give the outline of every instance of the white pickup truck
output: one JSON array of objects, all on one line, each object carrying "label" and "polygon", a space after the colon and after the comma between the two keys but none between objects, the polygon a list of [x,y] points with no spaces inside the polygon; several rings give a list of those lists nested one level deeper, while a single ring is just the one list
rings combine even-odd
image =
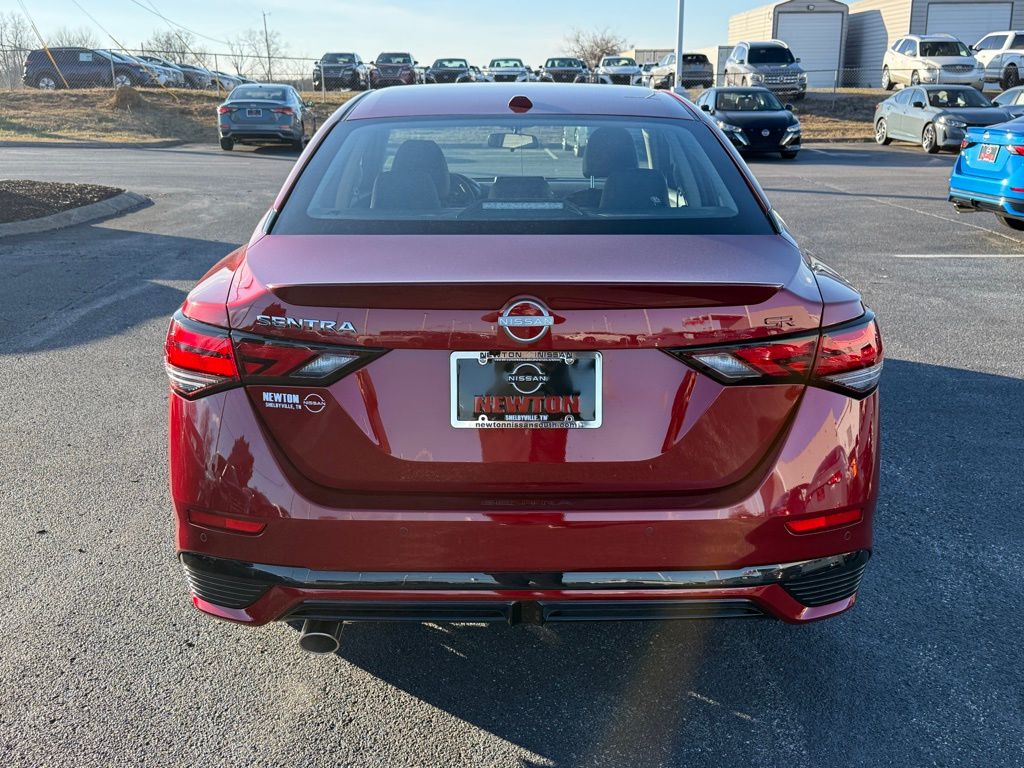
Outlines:
[{"label": "white pickup truck", "polygon": [[990,33],[974,44],[971,48],[979,64],[985,68],[985,83],[998,83],[1000,88],[1004,90],[1020,85],[1024,74],[1024,31],[1002,31]]}]

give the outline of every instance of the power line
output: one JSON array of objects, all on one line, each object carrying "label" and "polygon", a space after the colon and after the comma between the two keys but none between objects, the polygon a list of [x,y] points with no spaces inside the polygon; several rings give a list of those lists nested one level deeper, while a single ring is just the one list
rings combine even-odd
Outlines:
[{"label": "power line", "polygon": [[138,0],[129,0],[130,2],[149,13],[157,16],[170,25],[190,33],[198,37],[225,45],[231,45],[228,41],[221,39],[211,37],[178,23],[170,19],[154,8],[148,7]]}]

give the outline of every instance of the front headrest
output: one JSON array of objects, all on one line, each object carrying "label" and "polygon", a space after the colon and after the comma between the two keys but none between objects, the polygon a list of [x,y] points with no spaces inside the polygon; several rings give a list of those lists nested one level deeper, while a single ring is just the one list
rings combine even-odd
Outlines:
[{"label": "front headrest", "polygon": [[375,181],[371,197],[370,209],[415,211],[422,210],[435,210],[441,207],[440,199],[433,179],[426,173],[421,171],[399,172],[382,172]]},{"label": "front headrest", "polygon": [[663,173],[657,170],[637,168],[617,171],[609,175],[605,182],[599,208],[623,211],[650,210],[668,208],[668,189],[666,179]]},{"label": "front headrest", "polygon": [[401,144],[395,156],[391,170],[395,172],[403,172],[420,171],[428,174],[435,184],[439,198],[443,200],[449,196],[451,183],[448,165],[442,150],[435,142],[428,140],[416,140],[410,139]]},{"label": "front headrest", "polygon": [[591,133],[584,153],[582,173],[586,177],[606,178],[614,171],[636,168],[638,164],[636,150],[632,137],[626,129],[619,127],[601,127]]}]

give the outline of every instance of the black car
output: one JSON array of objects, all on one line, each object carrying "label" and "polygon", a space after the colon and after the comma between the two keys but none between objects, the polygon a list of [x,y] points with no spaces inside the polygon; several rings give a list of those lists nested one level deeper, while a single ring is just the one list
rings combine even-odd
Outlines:
[{"label": "black car", "polygon": [[791,105],[783,105],[770,90],[759,87],[722,87],[705,90],[696,101],[697,106],[710,115],[716,124],[740,152],[763,153],[779,153],[784,159],[795,159],[801,147],[801,127],[798,118],[793,114]]},{"label": "black car", "polygon": [[152,81],[152,72],[139,62],[134,62],[120,56],[114,57],[99,50],[80,47],[53,47],[47,51],[40,49],[30,51],[25,62],[23,80],[26,85],[48,90],[67,87],[74,88],[124,86],[136,86],[148,84]]},{"label": "black car", "polygon": [[434,84],[474,82],[476,77],[466,59],[456,58],[444,58],[435,60],[425,73],[425,82]]},{"label": "black car", "polygon": [[586,64],[579,58],[559,57],[547,59],[545,63],[539,72],[539,80],[543,82],[564,82],[568,83],[589,82],[590,72]]},{"label": "black car", "polygon": [[314,64],[312,76],[314,90],[331,90],[338,89],[365,90],[369,88],[369,69],[358,54],[349,52],[325,53],[319,61]]},{"label": "black car", "polygon": [[417,70],[418,61],[408,52],[383,52],[371,63],[372,67],[369,73],[371,87],[376,88],[405,85],[413,85],[422,81]]}]

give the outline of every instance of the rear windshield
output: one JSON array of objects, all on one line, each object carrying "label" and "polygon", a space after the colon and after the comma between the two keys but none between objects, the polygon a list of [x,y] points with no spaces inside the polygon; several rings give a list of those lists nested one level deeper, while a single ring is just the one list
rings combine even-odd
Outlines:
[{"label": "rear windshield", "polygon": [[795,59],[793,55],[789,49],[777,46],[765,46],[763,47],[751,47],[749,51],[748,63],[753,64],[786,64],[793,63]]},{"label": "rear windshield", "polygon": [[490,61],[489,68],[523,68],[523,62],[518,59],[495,59]]},{"label": "rear windshield", "polygon": [[727,111],[773,111],[782,110],[783,106],[775,95],[768,91],[751,91],[742,92],[719,92],[716,101],[716,109]]},{"label": "rear windshield", "polygon": [[[329,134],[297,181],[273,228],[280,234],[630,234],[768,234],[774,230],[736,166],[705,124],[692,120],[525,116],[521,117],[433,118],[341,121]],[[573,150],[582,146],[581,158]]]},{"label": "rear windshield", "polygon": [[684,54],[683,60],[685,64],[705,64],[709,63],[709,59],[704,54]]},{"label": "rear windshield", "polygon": [[285,88],[274,88],[255,85],[243,85],[234,89],[230,94],[228,98],[231,100],[259,100],[282,101],[287,99]]},{"label": "rear windshield", "polygon": [[968,57],[972,55],[966,45],[958,41],[920,41],[920,57],[924,58],[929,57]]},{"label": "rear windshield", "polygon": [[952,88],[928,91],[929,104],[933,107],[946,108],[992,107],[990,100],[973,88],[968,87],[964,88]]}]

